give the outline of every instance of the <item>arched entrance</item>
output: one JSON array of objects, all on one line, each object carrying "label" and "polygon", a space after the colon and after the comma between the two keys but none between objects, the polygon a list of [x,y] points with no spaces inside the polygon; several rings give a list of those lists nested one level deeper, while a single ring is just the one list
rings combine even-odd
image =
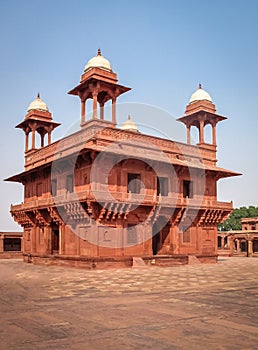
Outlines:
[{"label": "arched entrance", "polygon": [[52,247],[52,254],[59,254],[59,226],[57,224],[53,224],[52,229],[51,245]]}]

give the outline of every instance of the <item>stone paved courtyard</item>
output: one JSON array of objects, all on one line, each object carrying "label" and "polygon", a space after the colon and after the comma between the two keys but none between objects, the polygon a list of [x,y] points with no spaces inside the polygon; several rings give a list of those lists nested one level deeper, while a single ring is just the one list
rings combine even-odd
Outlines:
[{"label": "stone paved courtyard", "polygon": [[1,320],[0,335],[0,349],[34,349],[86,349],[117,350],[160,349],[164,350],[185,349],[258,349],[258,258],[223,258],[216,264],[188,265],[179,267],[138,269],[100,270],[93,271],[59,267],[36,266],[24,263],[19,260],[0,260],[0,316]]}]

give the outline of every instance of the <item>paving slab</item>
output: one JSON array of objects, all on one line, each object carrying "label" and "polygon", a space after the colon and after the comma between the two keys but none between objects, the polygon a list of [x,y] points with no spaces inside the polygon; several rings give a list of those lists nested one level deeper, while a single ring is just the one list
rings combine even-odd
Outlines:
[{"label": "paving slab", "polygon": [[201,264],[172,267],[152,267],[145,269],[86,270],[54,266],[40,266],[24,263],[19,260],[0,260],[0,350],[19,349],[23,350],[60,349],[120,350],[157,349],[165,350],[182,349],[258,349],[258,258],[234,257],[220,259],[217,264]]}]

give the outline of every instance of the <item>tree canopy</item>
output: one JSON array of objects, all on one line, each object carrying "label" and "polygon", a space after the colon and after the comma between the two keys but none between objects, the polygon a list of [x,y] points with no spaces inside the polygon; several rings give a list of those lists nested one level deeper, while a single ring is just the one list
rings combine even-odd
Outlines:
[{"label": "tree canopy", "polygon": [[258,217],[258,207],[252,206],[247,207],[242,207],[234,209],[232,213],[229,215],[228,219],[218,225],[219,230],[221,231],[240,230],[242,229],[241,223],[241,219],[243,218],[247,218]]}]

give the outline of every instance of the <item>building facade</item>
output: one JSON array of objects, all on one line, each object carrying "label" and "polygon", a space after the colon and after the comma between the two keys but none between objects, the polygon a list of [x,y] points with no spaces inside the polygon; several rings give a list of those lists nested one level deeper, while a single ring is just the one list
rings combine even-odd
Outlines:
[{"label": "building facade", "polygon": [[230,256],[237,255],[243,255],[248,257],[252,257],[254,255],[258,255],[258,218],[257,217],[253,218],[244,218],[241,220],[242,230],[236,230],[221,232],[218,233],[218,246],[220,254],[225,254]]},{"label": "building facade", "polygon": [[[133,257],[140,257],[148,264],[171,264],[176,262],[187,263],[189,256],[194,256],[201,262],[215,262],[217,258],[217,226],[233,209],[232,202],[217,202],[217,180],[239,174],[217,167],[216,150],[216,129],[217,123],[227,118],[216,114],[216,108],[209,94],[200,87],[192,96],[185,113],[178,121],[185,124],[187,132],[187,143],[182,143],[141,133],[130,118],[118,129],[116,118],[116,100],[121,95],[131,89],[118,83],[117,76],[113,71],[109,61],[98,50],[97,56],[93,57],[86,65],[79,84],[68,93],[80,97],[81,109],[80,130],[56,142],[51,142],[52,131],[60,124],[54,122],[46,104],[38,97],[30,105],[24,120],[16,126],[25,132],[25,167],[24,171],[6,180],[20,182],[24,187],[24,203],[10,206],[13,219],[24,228],[24,259],[37,263],[62,264],[92,268],[114,266],[131,266]],[[191,144],[191,127],[197,127],[199,134],[199,142],[195,145]],[[204,129],[208,124],[212,128],[212,142],[208,143],[205,139]],[[111,121],[104,117],[105,105],[109,101],[112,107]],[[88,105],[87,100],[92,102],[91,114],[87,111]],[[47,134],[47,146],[44,142]]]},{"label": "building facade", "polygon": [[23,246],[23,233],[21,232],[0,232],[0,259],[19,258],[23,257],[22,256]]}]

